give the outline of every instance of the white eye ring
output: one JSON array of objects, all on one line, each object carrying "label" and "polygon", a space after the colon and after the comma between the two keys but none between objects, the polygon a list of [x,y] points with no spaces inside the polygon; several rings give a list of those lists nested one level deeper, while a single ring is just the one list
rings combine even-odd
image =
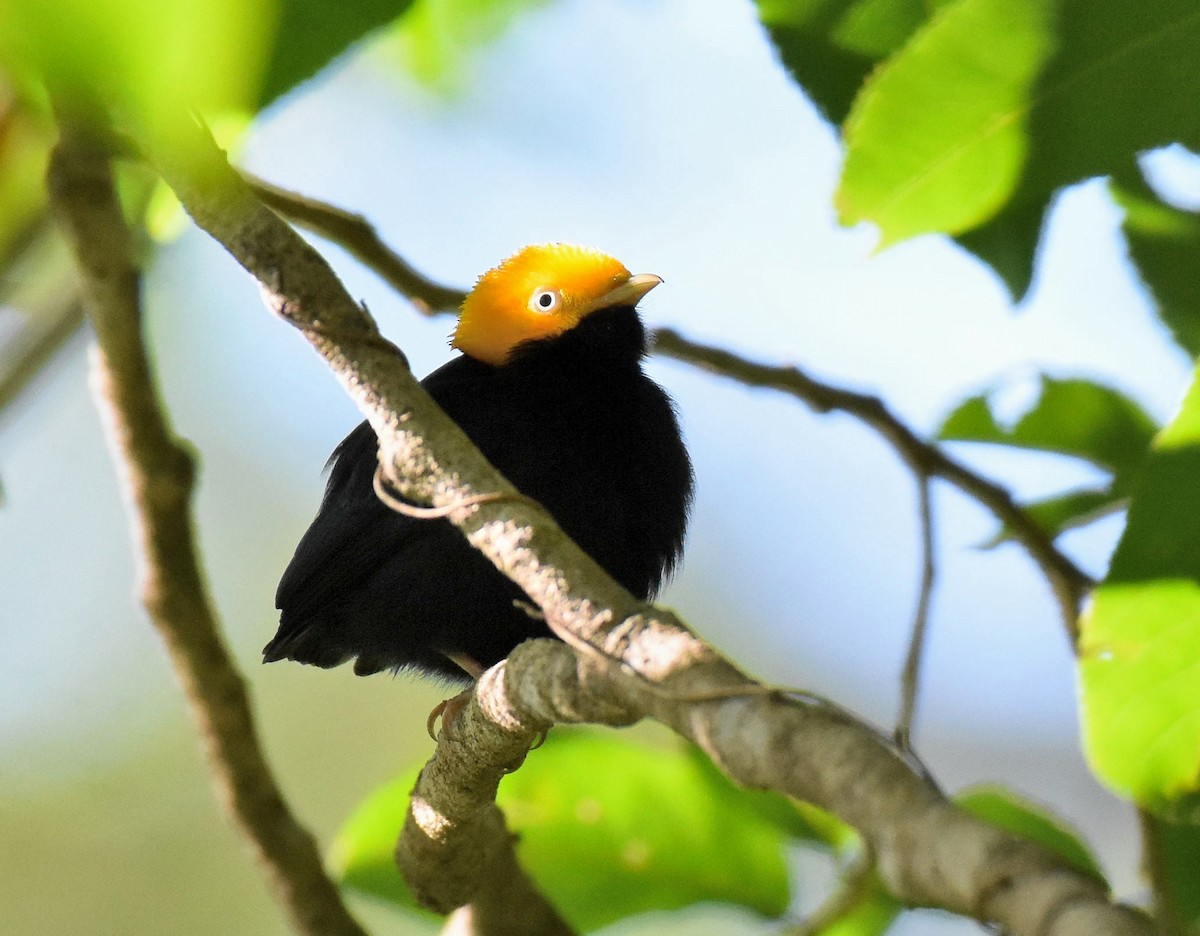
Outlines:
[{"label": "white eye ring", "polygon": [[530,310],[541,315],[555,313],[562,305],[562,294],[556,290],[540,288],[534,291],[529,302]]}]

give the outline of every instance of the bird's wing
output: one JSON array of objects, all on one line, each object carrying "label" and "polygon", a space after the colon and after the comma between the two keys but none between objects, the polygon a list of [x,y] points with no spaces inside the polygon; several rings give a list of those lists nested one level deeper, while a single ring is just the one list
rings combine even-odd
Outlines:
[{"label": "bird's wing", "polygon": [[[281,612],[279,630],[263,652],[267,662],[287,655],[289,646],[318,619],[343,605],[367,579],[392,559],[405,545],[434,532],[428,522],[414,521],[387,508],[374,494],[373,477],[377,462],[378,442],[370,423],[363,421],[344,438],[329,459],[329,480],[318,513],[301,540],[277,587],[276,606]],[[440,403],[453,409],[468,407],[470,399],[477,398],[474,381],[483,365],[459,356],[422,380],[423,387]]]},{"label": "bird's wing", "polygon": [[337,601],[399,549],[415,522],[386,508],[375,496],[372,483],[377,451],[376,435],[365,420],[344,439],[331,457],[330,475],[319,512],[297,547],[276,591],[276,606],[282,611],[279,631],[265,652],[270,656],[272,648],[281,649],[315,616]]}]

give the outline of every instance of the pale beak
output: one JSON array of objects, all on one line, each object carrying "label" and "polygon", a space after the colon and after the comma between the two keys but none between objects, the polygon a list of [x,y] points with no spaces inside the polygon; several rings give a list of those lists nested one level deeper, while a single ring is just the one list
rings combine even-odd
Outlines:
[{"label": "pale beak", "polygon": [[585,313],[601,309],[625,306],[634,306],[651,290],[665,281],[655,274],[638,274],[632,276],[625,282],[589,303]]}]

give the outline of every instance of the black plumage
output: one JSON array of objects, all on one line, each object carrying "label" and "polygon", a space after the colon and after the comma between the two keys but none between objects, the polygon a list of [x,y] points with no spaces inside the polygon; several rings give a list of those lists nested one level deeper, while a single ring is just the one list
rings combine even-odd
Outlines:
[{"label": "black plumage", "polygon": [[[597,310],[560,336],[520,344],[500,367],[460,355],[428,376],[422,385],[517,489],[541,502],[573,539],[630,592],[645,599],[655,593],[680,556],[692,491],[692,471],[669,396],[642,371],[646,334],[633,306]],[[447,520],[414,520],[388,509],[372,492],[378,442],[364,421],[336,449],[323,503],[283,576],[275,598],[282,617],[277,634],[263,651],[266,663],[285,658],[328,668],[355,658],[356,674],[411,667],[456,680],[466,675],[446,654],[465,656],[487,668],[527,638],[551,636],[548,627],[512,604],[525,595],[481,556]]]}]

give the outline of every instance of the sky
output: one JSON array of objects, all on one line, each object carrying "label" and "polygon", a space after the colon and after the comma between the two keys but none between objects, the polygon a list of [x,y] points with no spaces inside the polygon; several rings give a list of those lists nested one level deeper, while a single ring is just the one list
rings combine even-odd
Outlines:
[{"label": "sky", "polygon": [[[1098,378],[1125,391],[1163,421],[1185,390],[1190,363],[1169,344],[1128,264],[1102,181],[1063,192],[1052,214],[1031,296],[1015,310],[996,275],[946,239],[926,236],[877,254],[871,228],[841,229],[831,208],[840,160],[837,138],[778,65],[749,5],[561,1],[537,9],[472,57],[455,93],[429,89],[397,70],[394,48],[373,48],[272,108],[244,146],[243,164],[273,182],[369,215],[387,241],[427,274],[461,286],[525,243],[554,240],[588,243],[667,281],[643,303],[644,319],[770,362],[794,363],[833,383],[878,394],[917,431],[930,433],[962,397],[1002,382],[999,407],[1012,416],[1028,403],[1039,373]],[[683,569],[662,599],[726,654],[763,680],[817,690],[884,726],[893,721],[920,564],[914,481],[882,441],[844,416],[815,416],[792,400],[721,381],[674,362],[652,359],[647,368],[675,397],[697,470],[698,494]],[[0,416],[0,472],[7,499],[0,512],[0,792],[60,782],[131,756],[180,713],[164,657],[133,604],[125,520],[86,388],[86,340],[74,340],[18,407]],[[359,417],[302,338],[263,311],[254,283],[194,229],[157,255],[147,275],[147,307],[160,378],[178,430],[203,453],[198,513],[210,580],[236,653],[265,712],[266,734],[334,686],[350,726],[366,724],[359,705],[398,705],[410,717],[437,689],[257,663],[259,647],[274,633],[273,587],[319,500],[323,460]],[[916,737],[919,750],[948,790],[979,782],[1007,781],[1085,830],[1121,893],[1136,892],[1136,833],[1130,813],[1096,785],[1079,754],[1075,686],[1067,642],[1046,585],[1016,546],[980,551],[995,521],[955,491],[935,486],[939,573]],[[336,247],[321,248],[421,374],[449,358],[450,319],[425,320]],[[952,452],[1028,498],[1090,479],[1091,470],[1063,460],[958,445]],[[1200,204],[1200,167],[1184,153],[1167,152],[1151,158],[1152,178],[1184,203]],[[1083,567],[1101,574],[1122,522],[1118,516],[1063,539]],[[319,772],[313,751],[352,761],[363,749],[329,731],[282,755],[296,773]],[[689,917],[688,931],[767,932],[742,916]],[[316,777],[294,779],[327,815],[366,789],[333,798]],[[925,917],[896,932],[977,933],[974,925]],[[400,754],[375,752],[369,773]]]}]

